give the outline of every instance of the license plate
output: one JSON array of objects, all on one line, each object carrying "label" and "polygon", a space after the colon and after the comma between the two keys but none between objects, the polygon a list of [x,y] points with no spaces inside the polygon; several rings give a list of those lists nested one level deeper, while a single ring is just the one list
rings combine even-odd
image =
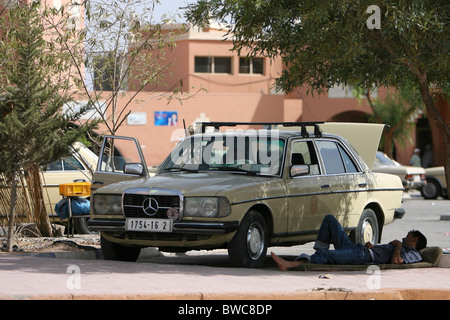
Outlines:
[{"label": "license plate", "polygon": [[126,230],[129,231],[155,232],[172,232],[173,220],[169,219],[163,219],[141,218],[127,218],[126,221]]}]

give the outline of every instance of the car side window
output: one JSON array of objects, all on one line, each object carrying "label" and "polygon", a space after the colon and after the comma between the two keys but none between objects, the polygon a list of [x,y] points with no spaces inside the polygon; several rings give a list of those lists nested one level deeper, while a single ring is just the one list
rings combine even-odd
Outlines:
[{"label": "car side window", "polygon": [[61,159],[60,159],[46,165],[43,169],[45,171],[62,171],[62,163]]},{"label": "car side window", "polygon": [[120,173],[124,173],[125,164],[130,163],[140,163],[143,167],[143,161],[140,154],[136,143],[133,139],[125,138],[106,137],[103,146],[99,161],[100,164],[99,171],[105,172]]},{"label": "car side window", "polygon": [[69,157],[55,161],[46,165],[43,169],[45,171],[69,171],[82,170],[86,170],[85,168],[78,159],[73,156],[69,156]]},{"label": "car side window", "polygon": [[329,174],[333,174],[346,173],[345,168],[337,145],[335,142],[322,140],[318,140],[317,145],[322,158],[326,173]]},{"label": "car side window", "polygon": [[85,169],[78,159],[77,159],[73,156],[71,156],[63,160],[63,165],[64,171],[75,170],[85,170]]},{"label": "car side window", "polygon": [[351,158],[345,150],[339,144],[339,150],[341,154],[346,170],[347,173],[355,173],[359,171]]},{"label": "car side window", "polygon": [[292,143],[291,161],[291,165],[299,165],[306,164],[310,166],[310,175],[319,175],[320,173],[319,164],[317,156],[315,151],[314,146],[312,141],[296,141]]}]

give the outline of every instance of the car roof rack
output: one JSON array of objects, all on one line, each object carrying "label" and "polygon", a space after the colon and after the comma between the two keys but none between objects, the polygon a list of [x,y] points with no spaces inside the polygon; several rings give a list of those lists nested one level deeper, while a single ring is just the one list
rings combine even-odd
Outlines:
[{"label": "car roof rack", "polygon": [[239,125],[262,125],[273,126],[296,127],[301,127],[301,135],[304,137],[310,137],[306,127],[310,126],[314,127],[314,136],[321,136],[322,132],[320,129],[319,124],[326,123],[322,121],[316,121],[314,122],[201,122],[201,132],[204,133],[206,127],[214,127],[217,131],[221,127],[231,127]]}]

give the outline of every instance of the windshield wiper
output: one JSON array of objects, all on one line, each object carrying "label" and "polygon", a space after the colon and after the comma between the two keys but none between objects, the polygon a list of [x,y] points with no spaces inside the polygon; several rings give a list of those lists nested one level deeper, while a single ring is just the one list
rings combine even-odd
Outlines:
[{"label": "windshield wiper", "polygon": [[184,171],[189,172],[198,173],[198,170],[185,168],[186,167],[172,166],[174,167],[166,168],[163,170],[166,171],[170,172],[174,171]]},{"label": "windshield wiper", "polygon": [[257,172],[236,167],[216,167],[215,169],[219,170],[220,171],[230,171],[241,172],[245,173],[249,175],[257,175]]}]

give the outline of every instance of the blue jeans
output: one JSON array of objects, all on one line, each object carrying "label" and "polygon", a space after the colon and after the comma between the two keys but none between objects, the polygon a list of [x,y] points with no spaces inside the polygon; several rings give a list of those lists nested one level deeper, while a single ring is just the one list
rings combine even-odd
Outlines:
[{"label": "blue jeans", "polygon": [[[369,250],[360,244],[353,244],[350,240],[341,224],[337,220],[333,215],[327,215],[323,220],[314,247],[316,251],[313,255],[309,257],[303,255],[298,258],[305,258],[315,264],[369,264],[372,260]],[[329,247],[330,243],[334,245],[335,250],[330,250]]]}]

